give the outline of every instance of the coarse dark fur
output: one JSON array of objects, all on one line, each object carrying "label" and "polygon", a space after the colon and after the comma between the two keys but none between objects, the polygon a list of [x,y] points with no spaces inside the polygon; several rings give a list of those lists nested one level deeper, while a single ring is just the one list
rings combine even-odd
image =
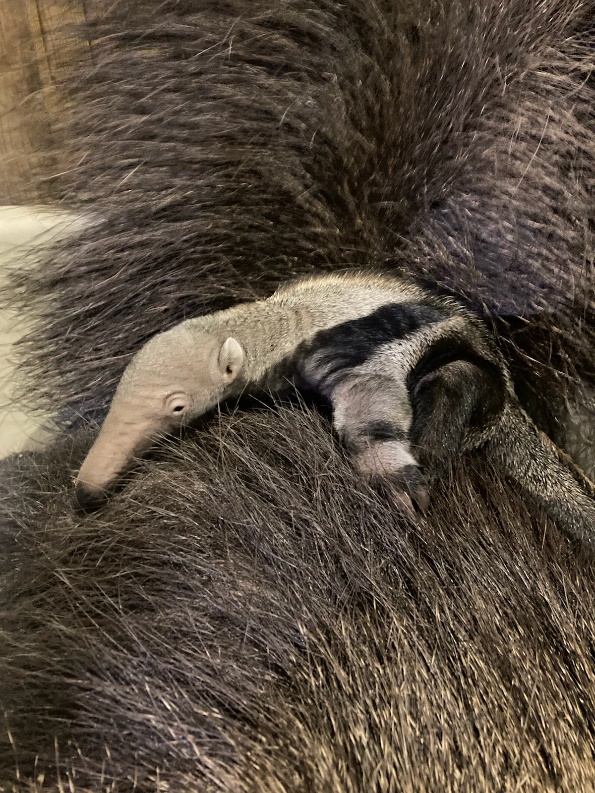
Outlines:
[{"label": "coarse dark fur", "polygon": [[[409,522],[354,476],[317,412],[285,408],[222,416],[219,425],[158,455],[102,513],[82,521],[71,510],[72,479],[92,438],[64,438],[45,453],[5,461],[0,482],[4,563],[0,668],[0,704],[6,725],[0,735],[0,788],[36,781],[39,789],[242,791],[589,791],[595,787],[595,591],[591,559],[583,559],[480,458],[470,457],[440,483],[432,515]],[[417,2],[302,0],[91,0],[91,57],[65,86],[75,101],[66,136],[77,167],[63,176],[64,207],[86,208],[98,221],[21,278],[23,304],[37,320],[24,351],[30,403],[47,406],[66,423],[102,413],[130,355],[150,336],[182,319],[262,295],[293,275],[346,266],[381,267],[412,273],[498,318],[500,341],[530,412],[557,440],[592,464],[581,426],[593,421],[583,386],[593,383],[592,191],[594,174],[593,0],[500,0]],[[572,434],[566,433],[566,402],[573,408]]]},{"label": "coarse dark fur", "polygon": [[[1,508],[4,528],[16,537],[11,555],[0,657],[0,697],[15,748],[3,743],[0,764],[4,781],[18,766],[22,775],[45,772],[49,787],[58,765],[64,788],[156,790],[158,781],[176,791],[433,791],[592,790],[595,780],[593,741],[595,673],[592,575],[554,530],[528,531],[532,518],[519,498],[477,459],[438,490],[430,516],[413,524],[387,509],[387,500],[367,488],[342,456],[323,419],[293,407],[229,416],[191,443],[171,445],[157,460],[143,464],[122,495],[94,516],[78,521],[70,510],[71,478],[88,445],[88,436],[66,441],[46,454],[16,459],[2,478]],[[15,506],[14,491],[24,494]]]},{"label": "coarse dark fur", "polygon": [[[129,355],[149,336],[183,318],[270,293],[282,279],[322,269],[353,266],[405,269],[500,317],[523,315],[532,323],[502,330],[505,348],[515,342],[533,396],[548,416],[556,399],[575,392],[573,377],[593,378],[592,186],[594,149],[591,24],[593,0],[534,0],[405,2],[225,0],[215,3],[193,0],[95,0],[87,5],[91,18],[103,8],[107,15],[90,25],[91,61],[67,86],[75,101],[69,130],[68,159],[80,165],[63,176],[64,207],[87,208],[100,223],[56,253],[26,283],[24,305],[38,317],[27,353],[30,402],[73,408],[84,414],[104,408]],[[561,373],[554,379],[550,363]]]}]

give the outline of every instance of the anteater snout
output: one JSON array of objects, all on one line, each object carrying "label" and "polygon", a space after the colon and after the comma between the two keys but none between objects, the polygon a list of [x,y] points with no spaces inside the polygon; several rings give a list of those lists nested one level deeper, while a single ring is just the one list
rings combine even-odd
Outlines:
[{"label": "anteater snout", "polygon": [[77,509],[85,513],[96,511],[104,505],[108,499],[109,495],[106,490],[90,486],[80,481],[75,485],[75,501]]}]

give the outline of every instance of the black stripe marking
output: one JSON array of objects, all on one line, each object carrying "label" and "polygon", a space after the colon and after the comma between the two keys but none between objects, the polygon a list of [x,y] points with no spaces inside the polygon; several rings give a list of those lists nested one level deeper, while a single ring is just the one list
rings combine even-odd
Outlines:
[{"label": "black stripe marking", "polygon": [[405,442],[408,434],[395,424],[387,420],[378,419],[380,420],[372,420],[361,428],[362,435],[373,441],[381,442],[386,441],[394,441]]},{"label": "black stripe marking", "polygon": [[[431,305],[418,302],[411,302],[385,304],[373,312],[357,319],[342,323],[317,333],[313,339],[299,346],[294,359],[298,372],[305,374],[305,365],[315,357],[317,370],[321,371],[322,377],[315,385],[322,386],[333,381],[332,385],[336,385],[336,375],[345,370],[350,370],[363,364],[382,346],[392,341],[405,338],[421,328],[441,322],[453,316],[453,310],[445,306]],[[309,379],[317,373],[308,371]]]},{"label": "black stripe marking", "polygon": [[339,436],[347,451],[353,453],[360,452],[372,443],[380,443],[390,441],[396,441],[402,443],[408,439],[408,435],[399,426],[388,420],[378,419],[365,423],[345,426],[339,429]]}]

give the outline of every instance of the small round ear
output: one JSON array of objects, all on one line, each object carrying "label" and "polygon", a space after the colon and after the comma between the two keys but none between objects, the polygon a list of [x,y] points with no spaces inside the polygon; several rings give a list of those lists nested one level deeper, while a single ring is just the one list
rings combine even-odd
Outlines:
[{"label": "small round ear", "polygon": [[238,341],[234,337],[229,337],[224,342],[219,352],[218,359],[218,364],[219,370],[224,380],[227,384],[231,384],[236,378],[242,367],[244,360],[244,352]]}]

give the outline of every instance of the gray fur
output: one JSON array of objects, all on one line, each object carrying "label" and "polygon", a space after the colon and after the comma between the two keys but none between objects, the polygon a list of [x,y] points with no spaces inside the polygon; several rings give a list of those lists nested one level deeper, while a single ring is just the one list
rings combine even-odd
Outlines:
[{"label": "gray fur", "polygon": [[[593,404],[580,393],[594,379],[593,242],[595,163],[594,0],[341,0],[85,0],[90,58],[67,73],[62,89],[73,111],[59,117],[65,150],[52,152],[42,178],[60,192],[62,205],[101,220],[47,253],[38,266],[18,275],[10,297],[33,319],[34,330],[21,348],[28,404],[49,409],[69,432],[45,453],[6,460],[1,473],[0,788],[33,791],[198,791],[208,793],[478,793],[576,793],[595,789],[595,586],[591,558],[574,552],[537,507],[477,452],[468,453],[433,485],[432,508],[424,515],[400,515],[346,461],[319,411],[280,408],[227,413],[144,461],[120,495],[84,521],[72,510],[72,482],[93,438],[75,426],[101,419],[128,362],[148,339],[185,319],[269,295],[282,281],[316,272],[370,266],[423,279],[492,318],[521,402],[556,441],[592,469]],[[565,431],[567,403],[580,415],[570,437]]]},{"label": "gray fur", "polygon": [[120,496],[82,522],[71,509],[72,477],[89,447],[91,432],[64,439],[46,452],[5,462],[0,479],[0,526],[4,527],[0,613],[0,697],[4,730],[0,732],[0,785],[10,790],[18,768],[23,790],[86,793],[108,789],[151,793],[167,783],[171,790],[216,793],[419,793],[590,791],[595,783],[595,765],[591,757],[595,718],[594,589],[592,564],[574,552],[533,505],[480,455],[469,455],[435,486],[432,507],[424,516],[402,516],[352,469],[317,411],[280,407],[222,415],[186,442],[162,444],[156,459],[143,462]]}]

